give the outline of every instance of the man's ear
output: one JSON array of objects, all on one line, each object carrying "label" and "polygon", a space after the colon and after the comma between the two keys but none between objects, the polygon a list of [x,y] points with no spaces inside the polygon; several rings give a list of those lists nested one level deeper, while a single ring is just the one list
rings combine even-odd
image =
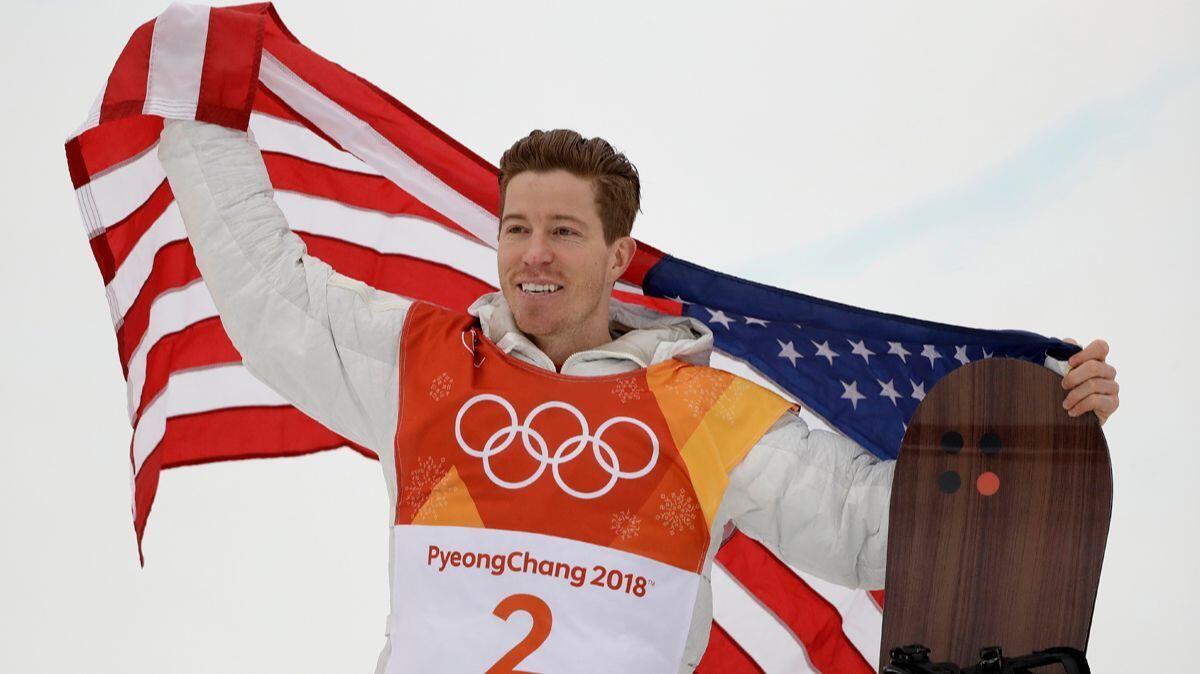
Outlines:
[{"label": "man's ear", "polygon": [[630,236],[624,236],[615,241],[612,246],[612,256],[608,282],[611,284],[616,282],[627,269],[630,265],[635,254],[637,246],[634,238]]}]

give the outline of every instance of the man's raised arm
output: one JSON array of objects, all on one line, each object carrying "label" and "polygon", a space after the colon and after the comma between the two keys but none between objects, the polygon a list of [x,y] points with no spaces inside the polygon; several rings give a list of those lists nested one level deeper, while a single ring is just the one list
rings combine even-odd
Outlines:
[{"label": "man's raised arm", "polygon": [[747,535],[759,540],[789,564],[821,578],[847,587],[879,589],[884,586],[887,549],[887,529],[894,461],[882,461],[848,438],[828,431],[810,429],[803,419],[789,411],[763,436],[731,474],[726,496],[732,520]]},{"label": "man's raised arm", "polygon": [[302,411],[340,435],[379,452],[387,452],[394,431],[397,399],[397,359],[401,327],[412,300],[375,289],[335,272],[325,261],[307,255],[305,243],[291,230],[273,198],[273,191],[259,149],[245,132],[201,122],[166,120],[158,151],[179,208],[198,264],[226,331],[250,372]]}]

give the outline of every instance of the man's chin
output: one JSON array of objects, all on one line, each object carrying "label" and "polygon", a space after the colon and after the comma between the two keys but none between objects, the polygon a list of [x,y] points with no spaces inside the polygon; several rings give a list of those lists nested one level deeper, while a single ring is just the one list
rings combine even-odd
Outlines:
[{"label": "man's chin", "polygon": [[532,337],[540,337],[554,333],[555,323],[544,316],[534,316],[519,314],[514,314],[514,318],[518,329],[523,333]]}]

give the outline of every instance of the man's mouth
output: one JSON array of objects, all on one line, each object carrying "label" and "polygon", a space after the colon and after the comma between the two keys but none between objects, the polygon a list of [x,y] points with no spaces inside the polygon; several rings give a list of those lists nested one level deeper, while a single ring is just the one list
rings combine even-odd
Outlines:
[{"label": "man's mouth", "polygon": [[558,292],[564,286],[552,284],[520,283],[518,286],[522,292],[531,295],[549,295]]}]

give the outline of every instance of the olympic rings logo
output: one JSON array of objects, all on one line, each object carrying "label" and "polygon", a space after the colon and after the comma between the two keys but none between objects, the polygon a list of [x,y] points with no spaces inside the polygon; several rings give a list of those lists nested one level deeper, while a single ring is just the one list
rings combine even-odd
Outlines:
[{"label": "olympic rings logo", "polygon": [[[659,456],[659,440],[648,425],[634,417],[618,416],[606,420],[591,435],[587,420],[577,408],[563,401],[549,401],[537,406],[520,423],[514,407],[504,398],[493,394],[483,393],[475,396],[462,405],[457,414],[455,422],[455,435],[460,448],[469,455],[481,459],[484,471],[491,481],[500,487],[516,491],[537,481],[549,466],[555,482],[569,495],[582,499],[593,499],[607,494],[620,479],[637,479],[647,474],[654,468]],[[651,455],[646,465],[635,471],[622,470],[617,453],[602,437],[607,429],[619,423],[629,423],[643,430],[651,441]],[[480,450],[472,447],[462,437],[462,420],[467,411],[477,404],[490,401],[498,404],[508,413],[510,424],[495,431]],[[579,457],[589,445],[597,463],[610,476],[605,485],[593,491],[580,491],[567,484],[561,475],[560,466]],[[538,414],[551,409],[562,409],[573,415],[580,424],[581,432],[565,440],[551,451],[542,435],[530,427]],[[496,475],[491,466],[491,459],[507,450],[519,434],[527,454],[539,463],[530,477],[516,481],[506,480]]]}]

